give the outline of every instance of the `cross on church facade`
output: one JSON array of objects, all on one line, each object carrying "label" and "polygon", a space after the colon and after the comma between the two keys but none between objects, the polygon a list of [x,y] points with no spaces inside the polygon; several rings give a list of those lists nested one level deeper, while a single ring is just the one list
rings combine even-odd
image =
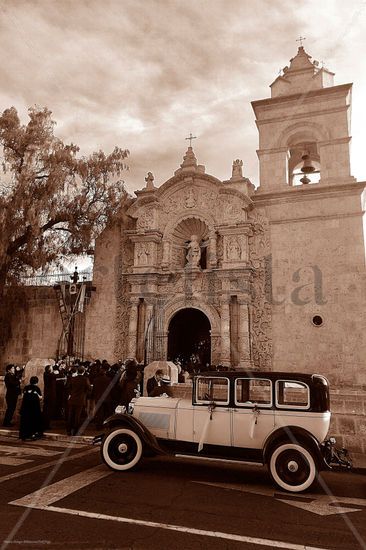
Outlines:
[{"label": "cross on church facade", "polygon": [[191,132],[190,135],[190,136],[185,138],[185,139],[190,141],[190,148],[192,145],[192,140],[197,138],[195,137],[197,136],[193,136]]},{"label": "cross on church facade", "polygon": [[299,39],[296,40],[296,42],[299,42],[301,47],[303,46],[303,40],[306,40],[306,37],[303,37],[300,35]]}]

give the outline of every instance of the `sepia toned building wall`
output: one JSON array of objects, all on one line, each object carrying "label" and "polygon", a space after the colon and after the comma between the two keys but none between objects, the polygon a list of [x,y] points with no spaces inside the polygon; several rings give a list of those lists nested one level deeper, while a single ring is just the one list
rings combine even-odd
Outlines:
[{"label": "sepia toned building wall", "polygon": [[25,364],[30,358],[52,358],[56,357],[58,342],[61,332],[61,320],[58,306],[53,288],[45,286],[35,287],[22,287],[17,300],[11,310],[9,309],[10,326],[9,337],[5,351],[3,360],[4,364],[12,363],[19,364]]}]

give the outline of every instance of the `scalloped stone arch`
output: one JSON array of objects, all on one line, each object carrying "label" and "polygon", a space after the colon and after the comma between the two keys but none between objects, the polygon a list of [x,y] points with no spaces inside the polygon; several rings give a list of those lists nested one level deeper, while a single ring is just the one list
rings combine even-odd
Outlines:
[{"label": "scalloped stone arch", "polygon": [[175,298],[169,302],[165,308],[164,315],[164,330],[165,334],[168,334],[169,325],[171,321],[175,314],[179,312],[180,310],[190,308],[199,310],[204,313],[207,317],[210,323],[211,327],[211,336],[220,334],[220,318],[218,312],[211,306],[207,304],[203,303],[197,299],[193,298],[187,302],[187,298],[181,297],[183,298]]},{"label": "scalloped stone arch", "polygon": [[308,121],[301,121],[288,126],[282,131],[278,138],[276,146],[278,148],[289,147],[287,146],[306,141],[317,141],[315,142],[324,141],[330,139],[328,130],[322,126],[316,123]]},{"label": "scalloped stone arch", "polygon": [[198,208],[194,208],[186,211],[175,217],[169,222],[165,228],[163,236],[163,240],[170,238],[176,226],[180,224],[183,220],[191,218],[195,218],[199,219],[205,223],[209,229],[209,231],[214,231],[215,219],[210,215]]}]

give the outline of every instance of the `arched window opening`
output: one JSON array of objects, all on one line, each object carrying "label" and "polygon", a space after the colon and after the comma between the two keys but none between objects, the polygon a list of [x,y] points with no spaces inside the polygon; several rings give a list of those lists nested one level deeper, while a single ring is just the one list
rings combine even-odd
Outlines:
[{"label": "arched window opening", "polygon": [[295,186],[318,183],[320,179],[321,166],[320,163],[320,157],[317,150],[317,144],[314,142],[310,143],[303,143],[297,144],[289,149],[288,173],[289,175],[289,186]]}]

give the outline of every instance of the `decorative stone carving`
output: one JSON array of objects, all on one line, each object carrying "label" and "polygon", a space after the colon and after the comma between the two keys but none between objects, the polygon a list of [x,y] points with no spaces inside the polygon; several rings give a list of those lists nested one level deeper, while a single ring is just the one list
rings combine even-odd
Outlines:
[{"label": "decorative stone carving", "polygon": [[133,263],[133,245],[123,233],[121,239],[119,254],[115,267],[116,270],[115,287],[117,302],[116,322],[115,323],[114,355],[116,359],[123,359],[127,357],[128,352],[127,348],[129,317],[129,289],[130,285],[128,279],[128,272],[131,272]]},{"label": "decorative stone carving", "polygon": [[192,188],[190,188],[187,193],[185,197],[185,207],[188,208],[194,208],[196,205],[196,199],[194,191]]},{"label": "decorative stone carving", "polygon": [[232,261],[241,260],[241,258],[242,250],[237,237],[235,236],[228,236],[226,242],[226,247],[225,252],[226,258],[228,261]]},{"label": "decorative stone carving", "polygon": [[135,245],[135,265],[140,266],[150,265],[153,263],[152,252],[152,243],[148,242],[137,242]]},{"label": "decorative stone carving", "polygon": [[250,212],[250,220],[252,223],[253,233],[249,237],[249,253],[251,265],[254,269],[252,288],[251,327],[252,349],[252,357],[253,365],[259,369],[264,370],[270,370],[272,365],[272,307],[269,301],[268,279],[271,275],[266,268],[267,261],[270,254],[269,225],[267,220],[260,214],[256,211]]},{"label": "decorative stone carving", "polygon": [[150,229],[154,227],[155,223],[155,213],[154,209],[152,207],[148,208],[147,208],[142,212],[137,221],[137,229]]},{"label": "decorative stone carving", "polygon": [[170,261],[170,252],[171,248],[170,243],[169,241],[164,241],[163,244],[163,253],[162,262],[164,266],[168,266]]}]

